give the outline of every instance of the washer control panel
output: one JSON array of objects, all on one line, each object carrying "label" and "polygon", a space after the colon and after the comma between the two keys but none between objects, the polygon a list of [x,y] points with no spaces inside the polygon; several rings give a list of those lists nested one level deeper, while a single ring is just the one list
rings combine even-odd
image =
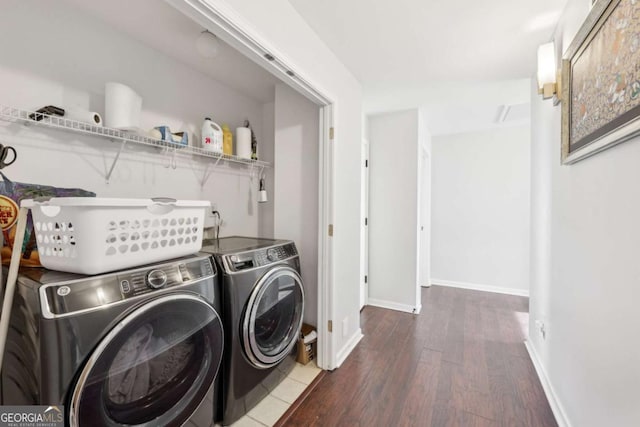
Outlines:
[{"label": "washer control panel", "polygon": [[40,291],[45,317],[69,315],[79,311],[89,310],[137,296],[181,285],[196,280],[205,279],[215,275],[216,271],[211,257],[199,257],[176,262],[172,262],[145,268],[84,278],[76,280],[41,286]]},{"label": "washer control panel", "polygon": [[282,245],[230,255],[225,256],[227,267],[231,272],[240,271],[265,266],[285,260],[298,255],[297,250],[294,243],[288,243]]},{"label": "washer control panel", "polygon": [[202,260],[173,264],[166,266],[156,267],[150,270],[140,270],[132,272],[128,274],[119,274],[118,277],[121,293],[126,297],[135,296],[162,289],[178,286],[189,281],[194,280],[213,275],[215,270],[210,258]]}]

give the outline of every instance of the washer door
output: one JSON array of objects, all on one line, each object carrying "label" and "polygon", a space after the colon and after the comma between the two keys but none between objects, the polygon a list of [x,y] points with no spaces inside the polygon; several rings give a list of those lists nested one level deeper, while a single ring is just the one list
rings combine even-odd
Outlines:
[{"label": "washer door", "polygon": [[70,401],[70,425],[75,426],[141,426],[182,425],[195,411],[207,394],[214,381],[221,361],[223,348],[223,330],[219,315],[211,305],[197,295],[183,294],[173,294],[151,300],[132,312],[110,331],[90,356],[77,381]]},{"label": "washer door", "polygon": [[301,328],[304,308],[304,292],[300,275],[292,267],[280,266],[270,270],[258,281],[251,294],[244,313],[242,324],[242,332],[245,353],[247,357],[256,367],[267,368],[275,365],[287,356],[295,345]]}]

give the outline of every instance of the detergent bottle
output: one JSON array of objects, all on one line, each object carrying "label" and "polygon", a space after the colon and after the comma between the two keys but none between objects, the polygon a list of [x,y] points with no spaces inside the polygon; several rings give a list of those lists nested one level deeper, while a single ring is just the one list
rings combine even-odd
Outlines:
[{"label": "detergent bottle", "polygon": [[226,155],[233,155],[233,135],[227,124],[223,124],[222,126],[223,136],[223,153]]},{"label": "detergent bottle", "polygon": [[204,121],[202,128],[202,146],[204,150],[219,154],[223,154],[223,132],[219,125],[211,121],[211,119],[207,117]]}]

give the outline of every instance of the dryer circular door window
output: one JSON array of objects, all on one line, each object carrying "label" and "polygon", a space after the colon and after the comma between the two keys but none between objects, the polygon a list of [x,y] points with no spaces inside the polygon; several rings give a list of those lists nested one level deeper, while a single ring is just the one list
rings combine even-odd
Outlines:
[{"label": "dryer circular door window", "polygon": [[197,295],[175,293],[150,300],[133,311],[111,330],[100,342],[83,367],[71,396],[70,407],[70,420],[72,426],[100,425],[105,426],[138,426],[183,425],[195,411],[207,394],[215,379],[222,358],[223,340],[222,324],[218,314],[212,306]]},{"label": "dryer circular door window", "polygon": [[300,275],[290,267],[280,266],[270,270],[258,281],[251,294],[246,307],[242,323],[242,331],[244,348],[246,356],[257,368],[268,368],[275,365],[287,356],[295,345],[301,328],[304,305],[304,292]]}]

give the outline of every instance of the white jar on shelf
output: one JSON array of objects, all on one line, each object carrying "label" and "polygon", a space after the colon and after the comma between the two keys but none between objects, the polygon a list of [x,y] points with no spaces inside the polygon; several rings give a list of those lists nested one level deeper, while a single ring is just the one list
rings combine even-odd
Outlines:
[{"label": "white jar on shelf", "polygon": [[236,130],[236,155],[241,158],[247,159],[251,159],[251,129],[247,127],[238,127]]}]

